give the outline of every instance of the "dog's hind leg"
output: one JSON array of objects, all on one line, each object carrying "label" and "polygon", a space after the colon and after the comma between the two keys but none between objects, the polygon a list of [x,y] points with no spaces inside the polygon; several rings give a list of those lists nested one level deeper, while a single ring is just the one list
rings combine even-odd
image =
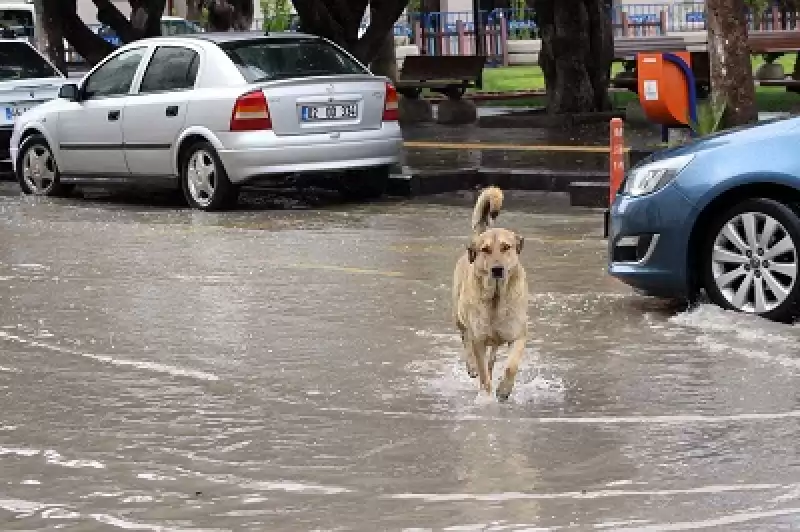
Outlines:
[{"label": "dog's hind leg", "polygon": [[496,393],[498,399],[504,401],[508,399],[512,391],[519,365],[524,354],[525,342],[525,338],[521,338],[513,342],[505,371],[504,377],[498,386]]}]

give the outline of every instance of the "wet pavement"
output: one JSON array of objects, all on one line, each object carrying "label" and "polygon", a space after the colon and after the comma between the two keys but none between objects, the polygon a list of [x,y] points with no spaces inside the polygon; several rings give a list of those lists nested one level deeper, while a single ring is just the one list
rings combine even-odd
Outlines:
[{"label": "wet pavement", "polygon": [[800,529],[800,464],[795,451],[800,432],[796,330],[704,306],[693,310],[637,296],[604,274],[605,247],[598,212],[569,209],[563,196],[512,193],[500,221],[526,237],[522,260],[529,273],[531,337],[516,389],[507,405],[477,400],[477,387],[459,363],[459,340],[449,316],[451,272],[468,230],[471,195],[360,205],[315,204],[249,201],[235,213],[203,214],[165,203],[154,206],[126,196],[57,200],[21,198],[8,186],[0,197],[0,530],[126,530],[391,531],[690,530],[760,531]]}]

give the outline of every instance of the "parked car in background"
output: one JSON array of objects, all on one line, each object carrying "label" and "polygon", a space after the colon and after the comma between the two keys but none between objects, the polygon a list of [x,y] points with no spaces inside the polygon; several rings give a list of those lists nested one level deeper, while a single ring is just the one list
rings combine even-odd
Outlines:
[{"label": "parked car in background", "polygon": [[0,39],[0,162],[8,165],[10,161],[9,145],[15,120],[25,112],[47,101],[57,97],[61,86],[66,82],[66,76],[24,39]]},{"label": "parked car in background", "polygon": [[388,185],[390,167],[399,161],[402,144],[396,91],[387,78],[376,76],[344,50],[323,38],[297,33],[272,34],[227,32],[143,39],[121,47],[90,71],[78,84],[63,84],[59,97],[22,115],[15,124],[10,150],[21,189],[27,194],[58,195],[77,183],[158,183],[170,187],[181,187],[190,206],[204,210],[220,210],[235,203],[240,185],[290,180],[310,174],[328,180],[349,197],[378,198]]},{"label": "parked car in background", "polygon": [[163,15],[161,19],[161,24],[162,36],[181,35],[199,33],[206,31],[201,26],[193,22],[180,17]]},{"label": "parked car in background", "polygon": [[778,321],[788,321],[796,317],[800,300],[800,284],[798,280],[798,253],[800,249],[800,161],[796,150],[800,142],[800,117],[775,120],[722,132],[679,147],[659,152],[629,170],[611,209],[609,237],[609,274],[648,294],[663,297],[693,299],[703,290],[714,303],[724,308],[754,314]]}]

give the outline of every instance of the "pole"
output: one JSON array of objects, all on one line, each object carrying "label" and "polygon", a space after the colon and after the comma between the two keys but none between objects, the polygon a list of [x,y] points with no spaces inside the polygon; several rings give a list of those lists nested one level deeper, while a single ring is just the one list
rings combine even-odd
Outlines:
[{"label": "pole", "polygon": [[604,211],[604,238],[608,238],[609,234],[610,218],[610,210],[611,206],[624,178],[625,163],[624,158],[624,128],[622,119],[613,117],[610,121],[609,154],[609,208]]},{"label": "pole", "polygon": [[609,207],[613,202],[617,192],[624,178],[624,171],[625,167],[624,156],[624,128],[622,118],[612,118],[610,121],[610,164],[609,187]]}]

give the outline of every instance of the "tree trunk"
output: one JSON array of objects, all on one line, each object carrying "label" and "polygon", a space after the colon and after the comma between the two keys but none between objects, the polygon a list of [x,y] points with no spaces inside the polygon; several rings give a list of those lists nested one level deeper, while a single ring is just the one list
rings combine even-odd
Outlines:
[{"label": "tree trunk", "polygon": [[367,6],[367,0],[292,0],[301,22],[302,30],[331,40],[342,46],[365,64],[370,64],[377,58],[389,32],[393,33],[393,27],[409,0],[372,0],[370,23],[361,39],[358,38],[358,30]]},{"label": "tree trunk", "polygon": [[611,106],[608,94],[611,64],[613,57],[613,34],[605,0],[534,0],[536,22],[541,31],[542,47],[540,54],[540,63],[545,79],[549,113],[579,113],[609,110]]},{"label": "tree trunk", "polygon": [[208,25],[210,31],[242,31],[249,30],[252,25],[254,13],[254,5],[253,0],[205,0],[205,6],[208,11]]},{"label": "tree trunk", "polygon": [[36,29],[38,49],[48,57],[62,73],[67,74],[66,56],[64,46],[64,38],[59,13],[59,0],[37,0],[35,7],[37,15]]},{"label": "tree trunk", "polygon": [[715,106],[725,104],[725,112],[722,123],[723,127],[730,127],[755,121],[757,116],[750,50],[748,43],[747,26],[744,0],[707,0],[708,26],[708,34],[711,74],[712,100]]},{"label": "tree trunk", "polygon": [[201,21],[202,17],[202,0],[186,0],[186,19],[195,22]]},{"label": "tree trunk", "polygon": [[[378,51],[377,55],[370,65],[370,69],[374,74],[386,76],[394,82],[397,82],[398,74],[396,56],[396,49],[394,39],[394,32],[390,31],[386,36]],[[371,18],[376,14],[373,12]]]}]

